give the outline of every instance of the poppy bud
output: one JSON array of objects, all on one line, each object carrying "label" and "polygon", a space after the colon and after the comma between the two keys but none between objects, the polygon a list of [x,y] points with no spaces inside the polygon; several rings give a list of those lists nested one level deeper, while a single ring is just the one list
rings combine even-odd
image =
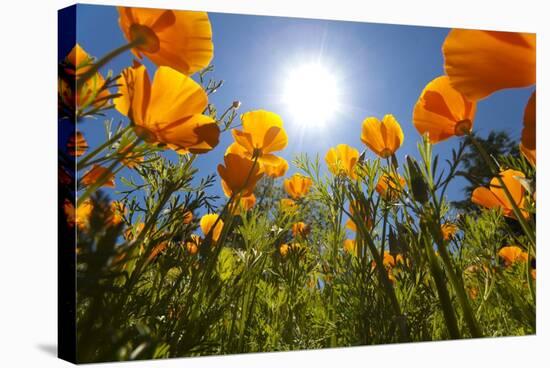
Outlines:
[{"label": "poppy bud", "polygon": [[415,200],[421,203],[426,203],[428,200],[428,190],[427,185],[424,180],[421,173],[418,163],[411,157],[407,156],[407,159],[406,157],[410,177],[411,185],[411,189],[413,196]]}]

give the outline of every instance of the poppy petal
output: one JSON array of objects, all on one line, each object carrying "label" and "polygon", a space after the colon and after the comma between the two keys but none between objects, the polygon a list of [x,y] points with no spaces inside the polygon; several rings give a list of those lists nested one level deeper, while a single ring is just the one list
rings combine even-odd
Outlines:
[{"label": "poppy petal", "polygon": [[155,74],[151,90],[150,105],[147,122],[148,124],[158,122],[172,122],[194,114],[200,114],[206,107],[208,99],[206,94],[199,84],[189,77],[169,67],[159,67]]},{"label": "poppy petal", "polygon": [[534,84],[536,79],[536,39],[535,34],[507,32],[486,31],[459,29],[452,29],[448,35],[443,45],[444,65],[446,74],[450,77],[453,86],[471,100],[479,100],[501,89],[524,87]]},{"label": "poppy petal", "polygon": [[526,106],[524,113],[524,124],[522,132],[521,142],[524,147],[529,150],[536,150],[536,91],[534,91],[530,97]]}]

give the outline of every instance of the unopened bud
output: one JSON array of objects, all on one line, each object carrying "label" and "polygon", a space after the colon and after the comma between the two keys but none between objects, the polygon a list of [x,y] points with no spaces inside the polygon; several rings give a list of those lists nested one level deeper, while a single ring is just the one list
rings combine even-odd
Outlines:
[{"label": "unopened bud", "polygon": [[409,171],[411,183],[411,187],[413,198],[417,201],[421,203],[426,203],[428,200],[428,187],[423,178],[421,172],[420,168],[417,162],[412,158],[408,156],[406,159]]},{"label": "unopened bud", "polygon": [[234,102],[233,100],[232,107],[233,109],[237,109],[241,106],[241,102],[237,100],[235,100]]}]

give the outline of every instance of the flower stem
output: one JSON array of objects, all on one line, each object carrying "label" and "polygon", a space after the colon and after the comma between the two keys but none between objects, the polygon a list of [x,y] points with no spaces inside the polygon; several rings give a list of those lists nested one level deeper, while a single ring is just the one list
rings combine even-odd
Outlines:
[{"label": "flower stem", "polygon": [[445,284],[444,273],[437,261],[435,253],[430,243],[423,240],[425,250],[427,254],[432,276],[434,280],[438,294],[446,324],[449,334],[452,339],[460,339],[461,337],[456,317],[449,293]]},{"label": "flower stem", "polygon": [[100,68],[101,68],[117,56],[124,52],[142,44],[145,41],[141,38],[137,38],[131,42],[113,50],[93,64],[88,70],[78,77],[76,84],[77,90],[79,90],[83,84],[97,73]]},{"label": "flower stem", "polygon": [[445,266],[447,268],[449,277],[452,285],[455,290],[459,303],[463,311],[465,320],[471,333],[473,338],[481,337],[483,336],[480,330],[476,320],[469,302],[468,302],[464,287],[462,282],[460,282],[451,263],[450,257],[446,248],[444,244],[440,246],[438,243],[438,248],[442,259]]},{"label": "flower stem", "polygon": [[112,137],[80,160],[78,161],[77,166],[79,170],[86,167],[91,159],[95,157],[98,154],[109,146],[115,143],[119,139],[127,132],[128,132],[133,125],[129,125],[122,129]]}]

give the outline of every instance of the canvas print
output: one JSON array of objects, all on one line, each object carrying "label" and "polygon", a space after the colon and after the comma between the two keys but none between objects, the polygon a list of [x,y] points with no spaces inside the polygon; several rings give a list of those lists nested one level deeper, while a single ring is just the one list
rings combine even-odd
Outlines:
[{"label": "canvas print", "polygon": [[58,121],[59,141],[59,356],[80,363],[280,351],[536,334],[536,34],[488,30],[427,27],[163,9],[77,5],[59,11]]}]

